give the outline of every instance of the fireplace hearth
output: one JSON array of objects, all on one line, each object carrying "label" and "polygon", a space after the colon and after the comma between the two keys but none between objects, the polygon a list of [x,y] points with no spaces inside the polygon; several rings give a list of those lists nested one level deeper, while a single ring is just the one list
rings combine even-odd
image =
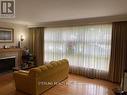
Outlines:
[{"label": "fireplace hearth", "polygon": [[5,72],[11,70],[12,70],[13,67],[15,67],[15,56],[10,56],[12,57],[8,57],[0,58],[0,74],[1,72]]}]

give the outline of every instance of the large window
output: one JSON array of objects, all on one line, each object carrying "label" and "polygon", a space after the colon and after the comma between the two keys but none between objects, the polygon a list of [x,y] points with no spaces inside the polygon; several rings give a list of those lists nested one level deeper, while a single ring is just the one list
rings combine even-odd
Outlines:
[{"label": "large window", "polygon": [[111,37],[112,25],[110,24],[105,24],[103,25],[89,25],[85,26],[69,27],[50,28],[46,28],[45,31],[44,39],[45,41],[45,61],[57,60],[59,59],[66,58],[69,60],[70,66],[82,67],[87,68],[92,68],[98,70],[102,70],[107,71],[109,70],[109,66],[111,42]]}]

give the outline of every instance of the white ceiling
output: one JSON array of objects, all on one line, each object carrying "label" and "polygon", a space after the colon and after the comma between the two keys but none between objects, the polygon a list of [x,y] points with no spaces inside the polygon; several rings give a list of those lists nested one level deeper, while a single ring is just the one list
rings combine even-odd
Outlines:
[{"label": "white ceiling", "polygon": [[0,19],[2,21],[12,21],[18,23],[31,24],[47,22],[58,21],[64,20],[81,19],[86,19],[100,17],[112,16],[123,15],[127,15],[127,0],[15,0],[16,2],[16,18],[12,19]]}]

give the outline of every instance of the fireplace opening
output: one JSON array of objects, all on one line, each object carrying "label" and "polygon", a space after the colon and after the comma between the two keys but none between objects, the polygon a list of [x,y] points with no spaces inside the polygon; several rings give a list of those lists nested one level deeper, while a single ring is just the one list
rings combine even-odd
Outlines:
[{"label": "fireplace opening", "polygon": [[11,56],[13,57],[8,57],[0,58],[0,74],[1,72],[5,72],[11,70],[12,70],[13,67],[15,67],[15,56]]}]

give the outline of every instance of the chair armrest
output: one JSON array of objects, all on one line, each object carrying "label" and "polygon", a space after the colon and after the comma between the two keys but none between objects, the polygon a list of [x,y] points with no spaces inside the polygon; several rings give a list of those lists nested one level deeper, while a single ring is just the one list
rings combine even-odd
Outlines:
[{"label": "chair armrest", "polygon": [[15,81],[15,83],[16,89],[24,92],[29,93],[32,95],[34,94],[32,94],[35,88],[33,87],[35,87],[34,84],[34,80],[30,78],[32,77],[29,76],[29,73],[24,72],[20,71],[15,71],[13,74]]},{"label": "chair armrest", "polygon": [[20,73],[24,73],[29,74],[29,71],[23,70],[19,70]]},{"label": "chair armrest", "polygon": [[29,77],[29,73],[27,72],[20,71],[16,71],[13,73],[15,79],[16,78],[23,78],[27,79]]}]

